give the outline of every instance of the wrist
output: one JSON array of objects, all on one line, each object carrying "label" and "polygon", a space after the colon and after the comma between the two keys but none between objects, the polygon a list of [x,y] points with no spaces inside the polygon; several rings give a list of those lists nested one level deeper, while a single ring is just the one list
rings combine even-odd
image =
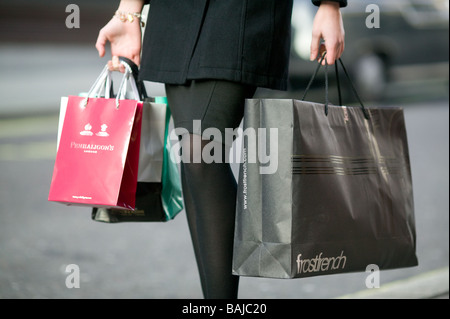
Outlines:
[{"label": "wrist", "polygon": [[320,6],[321,7],[327,7],[339,10],[340,8],[340,3],[336,1],[321,1]]},{"label": "wrist", "polygon": [[141,12],[144,5],[144,0],[121,0],[118,8],[117,11],[122,12],[139,13]]},{"label": "wrist", "polygon": [[141,26],[144,27],[144,22],[142,21],[141,12],[144,4],[144,0],[121,0],[118,8],[113,17],[118,19],[123,23],[140,23]]},{"label": "wrist", "polygon": [[139,12],[126,12],[117,10],[114,15],[113,18],[116,18],[120,20],[121,22],[126,23],[132,23],[136,21],[139,23],[139,21],[142,27],[146,26],[145,25],[145,24],[142,20],[143,17],[142,16]]}]

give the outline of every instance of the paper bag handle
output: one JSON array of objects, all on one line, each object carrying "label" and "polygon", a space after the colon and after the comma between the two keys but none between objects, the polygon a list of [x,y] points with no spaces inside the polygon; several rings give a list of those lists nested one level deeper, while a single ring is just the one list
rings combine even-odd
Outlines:
[{"label": "paper bag handle", "polygon": [[139,67],[131,60],[125,57],[119,56],[119,60],[122,62],[127,64],[131,70],[133,76],[136,84],[139,95],[141,100],[145,100],[148,96],[145,87],[144,83],[139,78]]},{"label": "paper bag handle", "polygon": [[110,72],[107,65],[106,65],[91,87],[87,94],[87,97],[98,97],[102,94],[102,90],[105,90],[105,97],[108,98],[111,96],[111,91],[106,88],[111,87],[111,70]]},{"label": "paper bag handle", "polygon": [[[302,101],[304,101],[309,90],[317,75],[319,71],[323,61],[325,61],[325,96],[326,100],[325,105],[325,114],[328,115],[329,103],[329,91],[328,68],[328,64],[325,58],[327,52],[324,52],[318,65],[309,82],[302,98]],[[369,114],[362,101],[354,85],[344,64],[341,58],[337,59],[341,65],[344,72],[348,80],[354,95],[357,98],[365,118],[365,119],[369,120]],[[338,63],[336,61],[335,66],[335,70],[337,81],[338,90],[339,98],[339,104],[342,105],[342,98],[340,82],[339,77],[338,67]]]},{"label": "paper bag handle", "polygon": [[[111,71],[109,70],[108,65],[106,65],[90,89],[86,97],[82,102],[82,106],[85,107],[87,106],[89,98],[94,97],[100,97],[103,90],[105,91],[105,98],[110,98],[114,95],[112,87]],[[141,96],[140,92],[136,84],[136,76],[134,71],[132,65],[130,67],[129,60],[127,61],[121,60],[121,64],[125,66],[125,72],[120,83],[117,95],[116,96],[116,107],[118,108],[120,104],[120,99],[125,99],[127,91],[128,83],[130,84],[133,93],[136,100],[140,100]]]}]

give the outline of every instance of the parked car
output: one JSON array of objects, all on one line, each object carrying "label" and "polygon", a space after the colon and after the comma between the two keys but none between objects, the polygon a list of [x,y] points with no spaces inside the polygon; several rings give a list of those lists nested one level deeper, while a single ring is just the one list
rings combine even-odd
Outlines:
[{"label": "parked car", "polygon": [[[360,94],[366,99],[375,100],[382,98],[387,84],[395,69],[422,66],[421,70],[428,70],[427,74],[439,74],[448,76],[449,47],[449,0],[359,0],[350,2],[342,11],[346,33],[346,48],[342,58],[348,68]],[[312,25],[316,9],[308,0],[294,0],[294,7],[292,21],[292,44],[290,74],[291,82],[294,90],[299,83],[304,84],[304,79],[310,76],[315,66],[309,59]],[[379,8],[379,24],[377,28],[374,18]]]}]

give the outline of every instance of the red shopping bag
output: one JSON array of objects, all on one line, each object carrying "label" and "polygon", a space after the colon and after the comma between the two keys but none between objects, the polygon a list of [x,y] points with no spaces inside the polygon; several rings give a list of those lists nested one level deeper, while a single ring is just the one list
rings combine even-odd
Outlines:
[{"label": "red shopping bag", "polygon": [[124,209],[134,209],[138,171],[140,136],[142,112],[142,103],[135,100],[123,100],[100,98],[86,98],[75,96],[69,96],[54,167],[48,200],[63,203],[68,205],[115,208]]}]

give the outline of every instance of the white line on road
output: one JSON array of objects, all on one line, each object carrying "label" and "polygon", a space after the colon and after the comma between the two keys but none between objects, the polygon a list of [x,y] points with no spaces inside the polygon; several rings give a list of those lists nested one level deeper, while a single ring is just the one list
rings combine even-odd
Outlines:
[{"label": "white line on road", "polygon": [[340,297],[340,299],[425,299],[432,298],[449,293],[449,266],[443,268],[421,274],[405,279],[392,282],[378,289],[370,289],[347,295]]},{"label": "white line on road", "polygon": [[[51,116],[29,117],[22,118],[2,119],[0,121],[0,161],[27,161],[49,159],[54,159],[56,155],[56,141],[58,121],[58,115],[49,115]],[[44,136],[46,135],[55,136],[51,140],[39,141],[28,141],[31,137]],[[14,141],[8,140],[2,141],[1,139],[12,139],[10,138],[20,139],[20,141]]]},{"label": "white line on road", "polygon": [[51,116],[28,117],[18,118],[4,119],[0,119],[0,138],[24,137],[48,134],[54,134],[56,140],[57,129],[58,125],[58,121],[59,115],[49,115]]},{"label": "white line on road", "polygon": [[56,155],[56,141],[50,142],[46,141],[44,142],[36,142],[16,144],[0,144],[0,161],[22,161],[43,160],[54,159]]}]

